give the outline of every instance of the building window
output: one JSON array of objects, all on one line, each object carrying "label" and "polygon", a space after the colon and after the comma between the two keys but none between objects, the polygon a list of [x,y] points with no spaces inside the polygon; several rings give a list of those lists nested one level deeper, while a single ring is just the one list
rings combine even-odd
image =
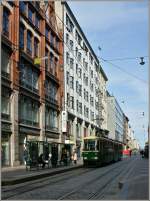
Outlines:
[{"label": "building window", "polygon": [[69,72],[68,71],[66,72],[67,84],[69,84]]},{"label": "building window", "polygon": [[81,53],[79,51],[78,56],[78,61],[81,62]]},{"label": "building window", "polygon": [[74,41],[70,40],[70,50],[73,51],[73,42]]},{"label": "building window", "polygon": [[79,103],[79,113],[82,114],[82,103]]},{"label": "building window", "polygon": [[77,46],[75,52],[77,58],[78,55],[78,49]]},{"label": "building window", "polygon": [[70,96],[68,92],[67,95],[67,106],[70,107]]},{"label": "building window", "polygon": [[49,30],[46,26],[45,33],[45,35],[48,40],[49,40]]},{"label": "building window", "polygon": [[56,49],[59,50],[59,39],[57,37],[55,41],[56,45]]},{"label": "building window", "polygon": [[35,26],[38,28],[40,28],[40,19],[38,15],[36,13],[35,18]]},{"label": "building window", "polygon": [[27,50],[29,54],[32,54],[32,34],[29,30],[27,33]]},{"label": "building window", "polygon": [[28,63],[27,66],[24,64],[22,65],[21,66],[21,72],[20,81],[22,86],[36,93],[40,92],[39,91],[39,87],[38,80],[39,76],[37,72],[32,69],[33,68],[28,67]]},{"label": "building window", "polygon": [[23,25],[20,25],[20,35],[19,42],[20,48],[24,48],[24,31],[25,29]]},{"label": "building window", "polygon": [[76,73],[78,76],[78,64],[76,64]]},{"label": "building window", "polygon": [[81,78],[82,76],[82,69],[80,68],[78,68],[78,77]]},{"label": "building window", "polygon": [[2,119],[9,120],[10,120],[10,95],[8,91],[4,88],[2,90],[1,105],[1,114],[2,112],[1,116],[2,114]]},{"label": "building window", "polygon": [[46,98],[51,101],[51,102],[56,103],[57,99],[57,90],[58,90],[56,85],[52,82],[50,80],[46,80],[45,86],[46,90]]},{"label": "building window", "polygon": [[69,41],[69,35],[70,34],[66,33],[66,41],[67,45]]},{"label": "building window", "polygon": [[1,58],[4,58],[2,59],[1,60],[1,65],[2,75],[3,75],[8,78],[9,77],[10,69],[10,62],[11,62],[10,58],[10,54],[3,48],[2,49]]},{"label": "building window", "polygon": [[25,2],[21,1],[20,0],[19,5],[20,11],[24,13],[26,12],[26,6]]},{"label": "building window", "polygon": [[9,35],[9,11],[8,10],[4,8],[3,13],[3,31],[8,37]]},{"label": "building window", "polygon": [[51,52],[50,54],[50,72],[53,73],[54,67],[54,56]]},{"label": "building window", "polygon": [[46,110],[46,129],[53,130],[58,130],[58,120],[57,111],[56,111],[52,109],[47,107]]},{"label": "building window", "polygon": [[66,56],[66,62],[69,66],[70,63],[69,62],[69,53],[67,51]]},{"label": "building window", "polygon": [[70,88],[74,89],[74,77],[70,76]]},{"label": "building window", "polygon": [[33,12],[29,6],[28,8],[28,17],[30,22],[33,22]]},{"label": "building window", "polygon": [[[48,59],[45,59],[45,67],[48,72]],[[45,52],[45,56],[48,57],[49,53],[49,52],[46,48]]]},{"label": "building window", "polygon": [[74,59],[72,58],[70,58],[70,68],[73,69],[74,63]]},{"label": "building window", "polygon": [[71,109],[74,109],[74,97],[72,96],[70,96],[70,105]]},{"label": "building window", "polygon": [[37,57],[39,56],[39,43],[38,39],[34,38],[34,56]]},{"label": "building window", "polygon": [[37,127],[39,126],[39,107],[38,103],[34,101],[29,98],[22,96],[20,99],[20,105],[19,103],[20,113],[20,119],[21,123]]},{"label": "building window", "polygon": [[80,82],[76,81],[76,91],[78,94],[79,90],[79,83]]},{"label": "building window", "polygon": [[76,107],[77,113],[79,110],[79,102],[80,101],[76,100]]},{"label": "building window", "polygon": [[79,96],[83,97],[82,96],[82,85],[79,84]]},{"label": "building window", "polygon": [[54,45],[54,34],[53,36],[52,32],[50,32],[50,42],[53,47]]}]

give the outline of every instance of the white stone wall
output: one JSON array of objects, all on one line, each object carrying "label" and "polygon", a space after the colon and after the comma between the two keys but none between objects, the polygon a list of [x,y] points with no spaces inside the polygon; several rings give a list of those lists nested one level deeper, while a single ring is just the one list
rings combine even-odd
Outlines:
[{"label": "white stone wall", "polygon": [[115,111],[114,113],[115,109],[115,101],[114,97],[107,97],[107,128],[109,131],[109,138],[114,139],[115,139]]}]

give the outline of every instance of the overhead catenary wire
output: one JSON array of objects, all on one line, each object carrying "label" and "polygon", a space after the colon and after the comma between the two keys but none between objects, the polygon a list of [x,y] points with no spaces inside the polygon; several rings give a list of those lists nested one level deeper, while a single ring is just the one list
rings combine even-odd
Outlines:
[{"label": "overhead catenary wire", "polygon": [[138,80],[139,81],[143,82],[144,84],[148,84],[146,81],[131,73],[130,73],[124,69],[117,65],[109,61],[102,58],[100,59],[105,62],[106,62],[111,65],[123,72],[132,77]]},{"label": "overhead catenary wire", "polygon": [[108,62],[113,61],[120,61],[124,60],[122,61],[126,60],[130,60],[139,59],[143,57],[144,58],[148,58],[148,56],[140,56],[136,57],[131,57],[119,58],[111,59],[107,59],[99,58],[105,60],[106,61],[110,61]]}]

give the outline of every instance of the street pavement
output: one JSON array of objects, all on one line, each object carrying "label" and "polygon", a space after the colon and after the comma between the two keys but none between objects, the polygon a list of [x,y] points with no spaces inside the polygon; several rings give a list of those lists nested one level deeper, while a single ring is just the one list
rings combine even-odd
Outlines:
[{"label": "street pavement", "polygon": [[13,167],[6,167],[2,168],[1,175],[2,186],[8,185],[12,185],[25,182],[49,176],[62,173],[63,172],[71,171],[71,170],[82,167],[83,165],[83,161],[82,159],[78,159],[77,164],[74,164],[73,161],[70,165],[66,166],[59,166],[59,165],[55,168],[49,167],[51,168],[47,168],[47,166],[43,169],[41,168],[37,170],[36,168],[30,170],[26,170],[26,169],[25,165],[21,166]]},{"label": "street pavement", "polygon": [[[143,158],[139,155],[130,158],[126,158],[119,162],[115,163],[102,167],[98,168],[75,168],[70,171],[65,171],[52,175],[48,175],[45,177],[37,179],[38,180],[27,181],[23,183],[6,186],[2,186],[2,199],[19,200],[53,200],[57,199],[74,200],[86,200],[90,199],[97,200],[148,200],[149,196],[148,195],[149,190],[148,187],[149,174],[148,165],[148,159]],[[71,167],[61,167],[54,169],[63,169],[72,168]],[[51,169],[49,170],[42,170],[38,172],[38,174],[44,171],[51,171],[56,172]],[[8,175],[7,178],[13,173],[8,173],[13,171],[7,171]],[[30,174],[29,170],[26,174]],[[80,165],[79,162],[76,167]],[[18,176],[22,174],[19,172]],[[34,170],[30,173],[33,174]],[[72,167],[75,167],[73,164]]]}]

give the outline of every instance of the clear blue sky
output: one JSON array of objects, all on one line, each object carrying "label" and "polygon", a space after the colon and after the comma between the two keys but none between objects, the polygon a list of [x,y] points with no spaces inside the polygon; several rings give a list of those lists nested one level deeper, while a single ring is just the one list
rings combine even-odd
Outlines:
[{"label": "clear blue sky", "polygon": [[[91,45],[97,55],[105,59],[112,59],[129,57],[148,56],[148,0],[139,1],[91,1],[68,1],[68,3]],[[142,66],[139,63],[140,59],[117,61],[112,61],[112,62],[128,72],[131,73],[147,82],[147,84],[126,74],[113,66],[101,60],[101,64],[108,78],[107,88],[109,92],[115,96],[124,112],[129,118],[131,126],[134,131],[135,138],[139,140],[140,145],[143,146],[146,139],[147,139],[148,115],[148,58],[144,58],[146,64]],[[98,52],[98,46],[100,46],[102,50]],[[142,112],[144,112],[144,116],[142,116]]]}]

